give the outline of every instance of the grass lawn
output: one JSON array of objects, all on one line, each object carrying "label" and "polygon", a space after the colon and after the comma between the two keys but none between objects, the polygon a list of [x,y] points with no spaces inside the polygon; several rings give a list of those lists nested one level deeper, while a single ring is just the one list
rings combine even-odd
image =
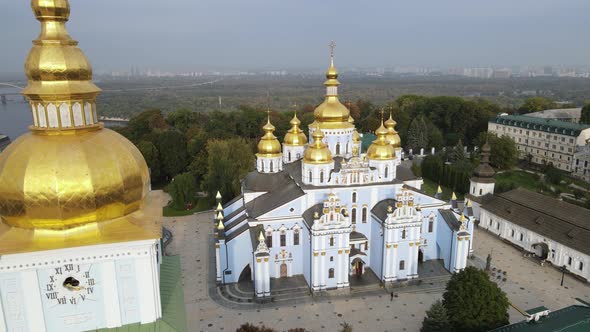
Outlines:
[{"label": "grass lawn", "polygon": [[167,217],[184,216],[194,214],[194,213],[208,210],[212,208],[207,202],[207,200],[203,198],[199,198],[194,208],[189,210],[178,210],[173,208],[169,206],[165,206],[163,209],[163,216]]},{"label": "grass lawn", "polygon": [[529,190],[534,191],[539,191],[541,183],[541,181],[538,175],[529,173],[522,171],[507,171],[495,175],[496,186],[507,186],[512,184],[516,187],[522,187]]},{"label": "grass lawn", "polygon": [[[428,179],[424,178],[423,177],[424,183],[421,189],[429,195],[433,196],[435,195],[438,188],[438,184]],[[452,193],[452,189],[447,187],[441,186],[441,187],[443,191],[442,196],[442,200],[444,201],[448,201],[451,199]],[[457,193],[456,195],[459,200],[463,200],[463,195]]]}]

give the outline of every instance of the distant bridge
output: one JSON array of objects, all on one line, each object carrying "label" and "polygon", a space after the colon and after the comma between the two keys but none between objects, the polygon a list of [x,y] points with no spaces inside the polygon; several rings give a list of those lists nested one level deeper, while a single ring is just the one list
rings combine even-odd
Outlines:
[{"label": "distant bridge", "polygon": [[[6,104],[7,102],[6,96],[19,95],[20,95],[20,92],[12,92],[8,93],[0,93],[0,103],[2,104]],[[4,87],[2,86],[14,88],[21,90],[24,88],[25,87],[23,87],[8,83],[1,83],[0,81],[0,87]]]}]

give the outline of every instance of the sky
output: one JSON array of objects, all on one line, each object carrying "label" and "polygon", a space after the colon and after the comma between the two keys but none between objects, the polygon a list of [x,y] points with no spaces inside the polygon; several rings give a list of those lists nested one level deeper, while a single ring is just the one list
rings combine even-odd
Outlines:
[{"label": "sky", "polygon": [[[336,64],[340,67],[379,67],[402,66],[446,67],[461,66],[566,65],[590,65],[589,19],[590,1],[584,0],[331,0],[70,0],[72,14],[68,23],[69,34],[78,41],[97,71],[127,70],[132,66],[177,71],[215,69],[269,69],[324,68],[329,60],[329,41],[336,40]],[[0,73],[21,73],[26,55],[39,30],[27,0],[2,0],[0,15]]]}]

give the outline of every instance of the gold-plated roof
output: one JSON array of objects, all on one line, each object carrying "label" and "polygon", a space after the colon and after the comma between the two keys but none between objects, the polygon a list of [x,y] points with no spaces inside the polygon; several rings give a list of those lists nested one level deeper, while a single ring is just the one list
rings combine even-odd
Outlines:
[{"label": "gold-plated roof", "polygon": [[257,156],[270,157],[277,156],[281,154],[281,145],[277,138],[275,137],[273,133],[275,129],[274,125],[271,124],[269,114],[267,118],[267,123],[262,127],[265,133],[262,137],[258,144],[258,151]]},{"label": "gold-plated roof", "polygon": [[307,142],[307,138],[304,133],[299,127],[302,122],[297,118],[297,114],[295,113],[293,118],[290,122],[291,126],[292,126],[285,136],[284,140],[284,144],[292,146],[304,146]]},{"label": "gold-plated roof", "polygon": [[[99,90],[91,81],[92,71],[87,59],[64,29],[70,13],[68,0],[31,0],[31,6],[42,27],[40,37],[34,41],[25,66],[29,84],[23,91],[34,109],[39,106],[38,116],[46,116],[50,123],[39,124],[35,115],[31,132],[16,139],[0,156],[0,253],[21,252],[125,241],[160,238],[161,233],[160,218],[162,205],[145,202],[150,186],[149,172],[146,163],[138,149],[124,137],[111,130],[103,129],[101,124],[90,120],[96,119],[94,103]],[[81,125],[76,122],[55,124],[68,115],[68,106],[75,104],[92,105],[81,113],[69,113],[69,119],[77,114],[84,118],[84,112],[90,114]],[[158,210],[146,214],[146,206]],[[55,116],[55,105],[61,105],[57,110],[61,116]]]},{"label": "gold-plated roof", "polygon": [[12,254],[48,250],[94,245],[161,238],[162,228],[161,224],[162,208],[170,198],[161,191],[151,191],[143,201],[139,209],[123,217],[101,222],[95,222],[65,230],[37,229],[29,229],[10,226],[4,223],[0,223],[0,255]]},{"label": "gold-plated roof", "polygon": [[312,135],[314,142],[308,146],[304,153],[303,162],[313,164],[323,164],[330,163],[333,161],[330,150],[327,146],[323,141],[324,136],[319,126],[316,126],[316,128]]},{"label": "gold-plated roof", "polygon": [[93,99],[101,90],[92,83],[92,68],[84,53],[77,47],[78,42],[72,39],[68,33],[65,26],[70,14],[70,8],[68,0],[31,0],[31,6],[36,17],[41,23],[41,31],[37,39],[33,41],[33,46],[28,55],[25,65],[25,69],[28,80],[28,84],[22,93],[32,100],[55,101],[68,101],[82,99]]},{"label": "gold-plated roof", "polygon": [[125,138],[117,133],[108,129],[98,129],[79,134],[72,131],[51,135],[47,135],[36,132],[23,135],[13,142],[0,156],[0,218],[7,224],[24,228],[64,229],[87,223],[104,221],[121,217],[139,209],[142,200],[149,190],[149,170],[139,150]]},{"label": "gold-plated roof", "polygon": [[367,157],[372,160],[390,160],[395,158],[395,151],[393,146],[389,142],[386,138],[388,131],[384,126],[382,120],[379,128],[375,132],[377,138],[369,147],[367,151]]},{"label": "gold-plated roof", "polygon": [[353,142],[360,142],[361,140],[361,139],[360,135],[356,129],[355,129],[353,133]]},{"label": "gold-plated roof", "polygon": [[388,132],[386,136],[386,140],[390,142],[391,145],[395,148],[401,148],[401,139],[398,132],[395,129],[396,124],[397,124],[395,120],[394,121],[390,112],[389,120],[385,121],[385,127],[387,128]]},{"label": "gold-plated roof", "polygon": [[325,74],[327,79],[324,83],[327,91],[324,102],[317,107],[314,111],[314,115],[315,119],[323,129],[344,129],[353,127],[353,125],[349,122],[350,112],[339,100],[337,94],[337,88],[340,84],[338,80],[338,73],[334,65],[334,61],[333,50],[334,44],[331,44],[332,49],[330,66]]}]

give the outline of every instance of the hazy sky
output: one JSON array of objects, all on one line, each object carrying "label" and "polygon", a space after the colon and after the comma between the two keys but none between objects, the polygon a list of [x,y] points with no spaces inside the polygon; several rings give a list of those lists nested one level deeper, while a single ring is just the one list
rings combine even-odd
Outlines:
[{"label": "hazy sky", "polygon": [[[202,69],[210,67],[225,68],[324,68],[329,55],[328,42],[333,39],[337,42],[336,59],[338,67],[367,66],[419,65],[424,66],[548,64],[561,65],[590,64],[590,1],[585,0],[360,0],[96,0],[71,0],[72,13],[68,28],[71,35],[78,40],[96,70],[127,69],[133,65],[171,70]],[[21,72],[26,54],[39,29],[30,9],[28,0],[2,0],[0,15],[0,72]]]}]

